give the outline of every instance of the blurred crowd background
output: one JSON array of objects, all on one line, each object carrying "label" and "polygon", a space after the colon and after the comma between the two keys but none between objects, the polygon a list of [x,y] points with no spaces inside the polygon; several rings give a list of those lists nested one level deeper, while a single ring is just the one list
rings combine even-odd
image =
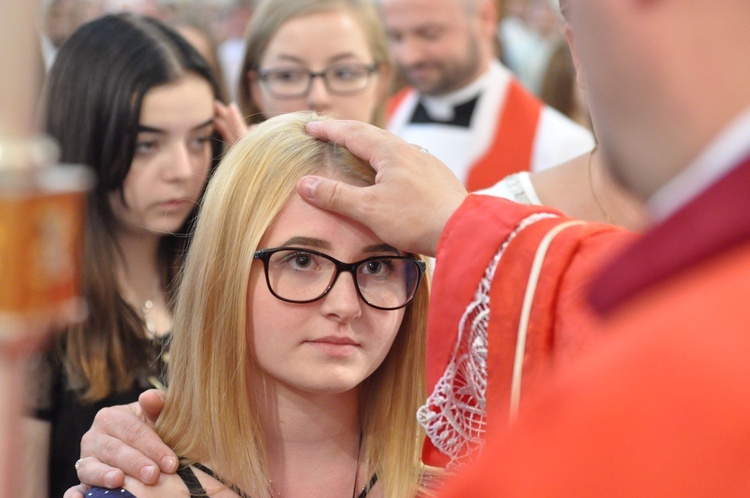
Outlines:
[{"label": "blurred crowd background", "polygon": [[[39,24],[40,43],[45,68],[49,68],[57,49],[78,26],[101,15],[122,11],[130,11],[154,17],[178,29],[218,70],[230,98],[236,100],[236,89],[244,48],[245,29],[253,11],[254,0],[42,0]],[[558,0],[497,0],[500,15],[497,30],[497,53],[500,60],[515,73],[520,81],[546,103],[585,127],[590,127],[585,97],[575,83],[575,72],[568,47],[564,39],[564,24],[560,14]]]}]

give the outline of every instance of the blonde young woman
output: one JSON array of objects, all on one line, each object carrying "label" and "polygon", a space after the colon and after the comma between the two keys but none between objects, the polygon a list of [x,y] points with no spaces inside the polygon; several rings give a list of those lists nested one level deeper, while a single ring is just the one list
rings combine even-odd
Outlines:
[{"label": "blonde young woman", "polygon": [[[118,496],[207,496],[413,497],[418,489],[421,438],[414,414],[424,398],[424,357],[428,286],[419,280],[424,272],[424,262],[385,244],[363,225],[308,205],[295,192],[296,183],[303,175],[320,174],[364,186],[374,182],[374,171],[343,148],[311,138],[305,131],[306,122],[322,119],[314,113],[291,113],[266,121],[236,144],[219,166],[206,191],[177,300],[169,388],[164,411],[156,425],[157,432],[183,461],[178,475],[164,475],[154,487],[127,478],[125,491],[116,490]],[[85,496],[105,496],[99,487]]]},{"label": "blonde young woman", "polygon": [[245,124],[254,125],[281,113],[309,110],[343,119],[354,119],[383,127],[385,123],[386,102],[389,96],[392,69],[385,32],[377,9],[372,0],[261,0],[253,14],[247,31],[245,56],[243,61],[238,93],[241,111],[234,106],[219,106],[217,112],[229,122],[233,122],[232,127],[221,131],[241,136],[246,130]]}]

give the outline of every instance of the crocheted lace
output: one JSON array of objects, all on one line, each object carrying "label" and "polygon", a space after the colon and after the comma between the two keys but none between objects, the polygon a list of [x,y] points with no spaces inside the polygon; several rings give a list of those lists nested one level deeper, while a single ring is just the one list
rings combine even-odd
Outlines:
[{"label": "crocheted lace", "polygon": [[417,418],[433,445],[450,459],[448,469],[474,456],[481,446],[486,424],[487,350],[487,333],[489,320],[490,288],[495,271],[508,245],[523,229],[541,220],[558,217],[549,213],[537,213],[522,220],[503,242],[486,269],[471,302],[462,316],[458,326],[456,342],[450,359],[444,372],[424,405],[418,409]]}]

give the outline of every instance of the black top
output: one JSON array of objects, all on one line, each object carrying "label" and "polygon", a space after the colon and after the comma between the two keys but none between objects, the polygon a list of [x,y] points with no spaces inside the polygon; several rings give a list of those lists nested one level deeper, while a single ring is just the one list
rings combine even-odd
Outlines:
[{"label": "black top", "polygon": [[[177,472],[178,475],[186,485],[190,493],[191,498],[196,497],[204,497],[208,495],[205,490],[201,485],[198,479],[195,475],[190,466],[181,466]],[[216,480],[222,483],[228,487],[239,496],[242,498],[251,498],[239,488],[218,476],[218,475],[209,468],[199,463],[195,463],[194,466]]]},{"label": "black top", "polygon": [[[191,498],[207,497],[206,492],[189,466],[181,466],[177,473],[186,485],[190,493]],[[211,469],[199,463],[196,463],[192,465],[211,477],[225,485],[242,498],[251,498],[239,488],[220,477]],[[370,491],[377,481],[377,474],[373,474],[368,484],[364,487],[362,491],[356,498],[366,498]]]},{"label": "black top", "polygon": [[142,392],[156,386],[151,382],[154,378],[163,384],[165,371],[162,352],[167,341],[167,336],[144,342],[144,347],[148,350],[149,366],[137,375],[133,386],[128,390],[111,394],[105,398],[93,403],[86,403],[80,399],[79,391],[72,388],[64,369],[59,353],[47,352],[33,367],[29,378],[32,385],[29,390],[33,393],[31,410],[36,418],[51,423],[51,430],[49,456],[48,495],[51,498],[61,498],[68,488],[79,483],[74,466],[80,455],[80,445],[83,434],[90,428],[97,412],[104,407],[126,404],[136,401]]},{"label": "black top", "polygon": [[[195,475],[190,466],[180,466],[176,474],[183,480],[190,493],[191,498],[205,498],[208,496],[206,492]],[[113,497],[128,498],[138,498],[123,488],[111,490],[103,488],[93,488],[85,493],[86,498],[109,498]],[[220,477],[213,471],[209,468],[197,462],[194,466],[213,478],[229,487],[234,492],[242,498],[251,498],[240,489]],[[356,498],[366,498],[369,492],[377,481],[377,474],[373,474],[369,482]]]}]

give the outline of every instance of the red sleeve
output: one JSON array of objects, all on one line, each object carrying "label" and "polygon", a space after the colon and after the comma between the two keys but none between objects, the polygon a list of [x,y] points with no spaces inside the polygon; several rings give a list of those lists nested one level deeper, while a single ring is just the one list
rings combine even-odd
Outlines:
[{"label": "red sleeve", "polygon": [[[500,246],[521,220],[532,214],[552,210],[543,207],[522,205],[500,198],[477,195],[470,195],[453,215],[446,226],[439,242],[428,318],[426,379],[428,392],[432,391],[446,368],[456,342],[459,323],[461,318],[471,301],[488,265]],[[435,448],[427,439],[423,449],[423,461],[428,465],[441,467],[447,464],[447,458]]]},{"label": "red sleeve", "polygon": [[521,220],[536,212],[557,212],[550,208],[517,204],[502,198],[477,195],[470,195],[453,215],[444,230],[438,245],[428,322],[427,357],[427,387],[429,392],[442,374],[450,356],[456,337],[459,320],[470,303],[488,265],[500,246]]}]

